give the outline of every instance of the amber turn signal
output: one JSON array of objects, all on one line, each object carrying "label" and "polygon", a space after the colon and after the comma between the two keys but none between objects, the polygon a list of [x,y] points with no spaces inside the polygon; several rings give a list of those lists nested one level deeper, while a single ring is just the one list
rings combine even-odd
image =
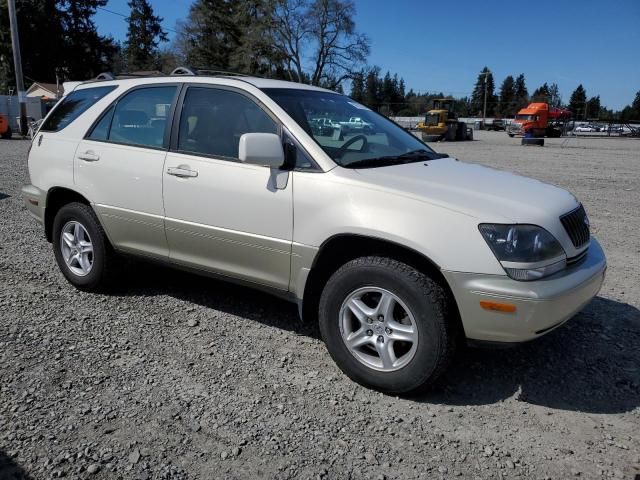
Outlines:
[{"label": "amber turn signal", "polygon": [[486,310],[497,311],[508,313],[512,313],[516,311],[516,306],[512,304],[495,302],[489,301],[480,301],[480,307]]}]

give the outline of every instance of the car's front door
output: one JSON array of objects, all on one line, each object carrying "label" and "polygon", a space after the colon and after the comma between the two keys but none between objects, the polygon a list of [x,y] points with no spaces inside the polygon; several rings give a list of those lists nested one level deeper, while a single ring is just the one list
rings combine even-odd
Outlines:
[{"label": "car's front door", "polygon": [[162,172],[168,145],[170,116],[177,94],[178,86],[174,84],[136,88],[128,92],[107,109],[77,148],[74,163],[74,181],[78,188],[90,198],[111,241],[117,249],[164,258],[168,257],[168,248],[164,231],[164,211],[162,193]]},{"label": "car's front door", "polygon": [[236,90],[219,87],[189,86],[184,93],[181,111],[172,133],[172,147],[166,158],[163,179],[166,234],[172,261],[284,290],[288,289],[293,228],[292,195],[292,183],[288,172],[275,171],[266,167],[244,164],[238,161],[238,145],[241,134],[255,132],[278,133],[279,125],[255,100]]}]

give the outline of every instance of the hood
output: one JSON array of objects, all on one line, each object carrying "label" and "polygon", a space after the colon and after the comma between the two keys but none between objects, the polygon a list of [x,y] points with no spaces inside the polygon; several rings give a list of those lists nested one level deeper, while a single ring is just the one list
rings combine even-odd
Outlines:
[{"label": "hood", "polygon": [[475,217],[481,222],[512,223],[529,223],[543,226],[561,215],[570,211],[578,206],[576,198],[566,190],[533,179],[475,164],[464,163],[452,158],[434,160],[387,167],[353,170],[354,174],[367,184],[387,190],[391,189],[401,194]]}]

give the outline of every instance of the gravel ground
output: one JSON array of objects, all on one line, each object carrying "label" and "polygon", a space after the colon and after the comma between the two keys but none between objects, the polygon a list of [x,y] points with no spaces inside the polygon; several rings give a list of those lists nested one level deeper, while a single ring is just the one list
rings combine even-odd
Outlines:
[{"label": "gravel ground", "polygon": [[119,291],[107,296],[76,292],[60,274],[40,226],[26,215],[18,190],[28,180],[25,158],[28,142],[17,140],[0,142],[0,479],[23,478],[337,478],[630,478],[640,476],[640,214],[640,141],[617,139],[554,139],[544,147],[522,147],[503,133],[476,132],[476,141],[434,146],[460,158],[524,174],[571,189],[584,203],[609,259],[608,275],[600,296],[571,321],[540,340],[508,350],[462,350],[448,374],[431,392],[416,398],[395,398],[372,392],[349,381],[332,362],[319,338],[317,326],[299,322],[294,306],[254,291],[158,267],[133,263]]}]

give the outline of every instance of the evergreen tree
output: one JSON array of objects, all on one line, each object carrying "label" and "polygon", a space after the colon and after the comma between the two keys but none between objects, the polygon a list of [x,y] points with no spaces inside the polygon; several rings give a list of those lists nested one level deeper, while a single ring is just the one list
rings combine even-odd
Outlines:
[{"label": "evergreen tree", "polygon": [[524,74],[520,74],[515,81],[515,112],[527,106],[529,102],[529,96],[528,91],[526,86]]},{"label": "evergreen tree", "polygon": [[640,92],[639,90],[636,94],[634,99],[631,105],[632,113],[632,118],[638,120],[640,120]]},{"label": "evergreen tree", "polygon": [[542,86],[538,87],[533,93],[531,97],[531,101],[534,102],[550,103],[550,96],[551,98],[549,87],[546,81]]},{"label": "evergreen tree", "polygon": [[403,78],[400,78],[399,83],[398,91],[399,95],[403,102],[405,101],[405,83]]},{"label": "evergreen tree", "polygon": [[[237,44],[230,56],[230,68],[235,71],[272,77],[282,78],[286,77],[284,65],[285,57],[280,48],[276,46],[271,33],[274,9],[274,4],[272,0],[242,0],[235,3],[234,10],[234,24],[240,27],[240,34],[237,40]],[[324,81],[323,87],[335,90],[336,84],[330,74]]]},{"label": "evergreen tree", "polygon": [[64,45],[61,53],[64,57],[63,67],[67,78],[76,79],[83,79],[92,78],[102,72],[109,70],[113,57],[118,51],[113,39],[99,35],[93,19],[97,9],[106,5],[108,0],[60,0],[63,7],[62,23],[64,34]]},{"label": "evergreen tree", "polygon": [[516,93],[515,88],[515,81],[512,75],[508,75],[503,81],[500,88],[498,113],[503,116],[510,116],[515,114],[515,97]]},{"label": "evergreen tree", "polygon": [[472,114],[482,115],[484,110],[485,94],[485,80],[486,82],[486,110],[487,116],[492,116],[498,102],[494,92],[495,86],[493,76],[486,65],[478,76],[471,98],[471,104]]},{"label": "evergreen tree", "polygon": [[124,47],[124,54],[127,67],[130,71],[137,70],[150,70],[159,68],[159,53],[158,46],[161,41],[167,41],[167,36],[161,25],[163,19],[155,15],[153,9],[148,0],[129,0],[130,14],[127,19],[128,25],[127,38]]},{"label": "evergreen tree", "polygon": [[[112,39],[98,34],[92,19],[97,7],[105,5],[107,0],[16,0],[18,31],[20,38],[24,76],[27,82],[31,79],[42,82],[56,83],[56,74],[60,80],[84,80],[94,77],[100,72],[108,70],[112,57],[118,50]],[[15,75],[13,67],[7,0],[0,0],[0,93],[7,93],[7,88],[15,88]]]},{"label": "evergreen tree", "polygon": [[584,88],[581,83],[574,91],[571,95],[569,103],[568,108],[573,114],[574,118],[579,119],[586,119],[587,114],[586,110],[586,106],[587,96]]},{"label": "evergreen tree", "polygon": [[382,81],[381,96],[382,109],[381,110],[383,114],[389,115],[394,101],[394,92],[393,81],[389,71],[388,70]]},{"label": "evergreen tree", "polygon": [[358,102],[364,102],[364,72],[358,72],[353,78],[351,82],[351,91],[349,96],[353,99]]},{"label": "evergreen tree", "polygon": [[364,91],[364,103],[373,110],[378,111],[380,100],[380,92],[379,67],[373,67],[366,75]]},{"label": "evergreen tree", "polygon": [[196,67],[230,70],[232,52],[240,45],[241,30],[234,20],[236,16],[238,0],[196,0],[191,6],[186,21],[179,24],[179,46],[187,63]]},{"label": "evergreen tree", "polygon": [[[17,24],[21,47],[23,72],[26,79],[31,78],[45,82],[55,82],[57,68],[63,67],[62,61],[64,41],[64,35],[62,23],[63,13],[60,8],[58,0],[16,0]],[[8,88],[15,89],[15,77],[7,1],[0,0],[0,94],[8,94]]]},{"label": "evergreen tree", "polygon": [[601,105],[600,100],[600,95],[592,97],[588,100],[586,108],[588,109],[586,113],[585,118],[598,118],[600,114]]}]

